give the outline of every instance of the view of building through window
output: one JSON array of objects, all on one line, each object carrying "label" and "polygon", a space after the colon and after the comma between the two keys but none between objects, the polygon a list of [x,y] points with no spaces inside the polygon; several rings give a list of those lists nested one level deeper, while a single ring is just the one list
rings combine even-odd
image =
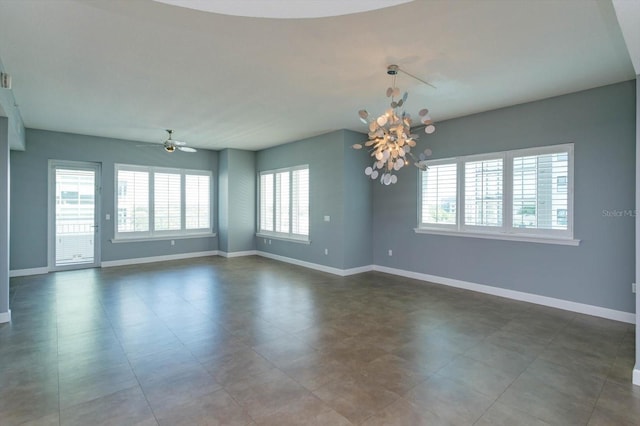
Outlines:
[{"label": "view of building through window", "polygon": [[95,219],[95,172],[91,170],[78,170],[70,168],[55,168],[55,266],[61,266],[82,263],[92,263],[94,259]]},{"label": "view of building through window", "polygon": [[116,165],[117,193],[117,212],[116,235],[123,237],[134,235],[140,237],[159,235],[177,235],[211,231],[211,172],[185,170],[123,165]]},{"label": "view of building through window", "polygon": [[458,231],[512,233],[536,231],[539,235],[551,234],[557,231],[571,233],[572,173],[570,169],[572,164],[573,144],[562,145],[429,161],[427,170],[420,173],[419,197],[420,207],[419,228],[438,228]]},{"label": "view of building through window", "polygon": [[567,191],[568,157],[567,153],[552,154],[515,157],[513,161],[513,226],[520,228],[551,229],[567,229]]}]

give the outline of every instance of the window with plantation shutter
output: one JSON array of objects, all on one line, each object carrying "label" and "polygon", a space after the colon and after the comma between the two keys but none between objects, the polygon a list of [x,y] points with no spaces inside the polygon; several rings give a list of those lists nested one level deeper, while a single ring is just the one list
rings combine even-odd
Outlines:
[{"label": "window with plantation shutter", "polygon": [[154,231],[162,231],[181,230],[181,175],[173,173],[154,173]]},{"label": "window with plantation shutter", "polygon": [[210,216],[211,209],[210,190],[210,183],[211,179],[209,175],[197,174],[185,174],[185,227],[187,230],[208,229],[211,227]]},{"label": "window with plantation shutter", "polygon": [[124,234],[143,233],[149,231],[149,221],[150,217],[149,210],[149,174],[147,171],[132,169],[116,169],[117,188],[116,201],[117,207],[116,230],[116,234]]},{"label": "window with plantation shutter", "polygon": [[270,236],[301,241],[308,241],[309,231],[309,170],[307,165],[261,172],[259,179],[259,223],[258,235]]},{"label": "window with plantation shutter", "polygon": [[290,171],[285,172],[278,172],[275,176],[275,231],[281,233],[289,233],[290,220],[289,222],[290,214],[290,185],[289,181],[290,175]]},{"label": "window with plantation shutter", "polygon": [[513,158],[513,227],[523,229],[557,230],[567,230],[568,224],[567,216],[568,202],[567,184],[568,168],[568,152],[535,155],[519,156]]},{"label": "window with plantation shutter", "polygon": [[502,226],[503,210],[503,201],[502,197],[503,185],[503,159],[501,158],[475,161],[469,161],[464,163],[464,225],[471,226],[487,226],[498,227]]},{"label": "window with plantation shutter", "polygon": [[262,231],[274,231],[274,173],[266,173],[260,175],[260,224],[259,229]]},{"label": "window with plantation shutter", "polygon": [[292,172],[292,226],[291,233],[299,235],[309,235],[309,169],[300,169]]},{"label": "window with plantation shutter", "polygon": [[428,169],[420,173],[421,179],[421,218],[420,222],[424,225],[455,225],[457,222],[457,163],[447,163],[441,164],[434,161]]},{"label": "window with plantation shutter", "polygon": [[157,238],[169,236],[185,236],[210,235],[212,231],[211,202],[212,174],[208,171],[200,171],[116,164],[116,203],[117,219],[115,233],[115,240]]},{"label": "window with plantation shutter", "polygon": [[[427,171],[420,171],[418,227],[414,230],[419,233],[441,233],[453,235],[552,243],[557,244],[578,245],[580,241],[573,238],[573,144],[558,145],[446,159],[427,161]],[[464,201],[458,206],[458,199]]]}]

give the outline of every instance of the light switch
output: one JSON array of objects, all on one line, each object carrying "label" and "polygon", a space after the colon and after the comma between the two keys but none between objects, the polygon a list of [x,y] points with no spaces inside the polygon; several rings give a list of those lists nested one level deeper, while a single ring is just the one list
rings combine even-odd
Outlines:
[{"label": "light switch", "polygon": [[326,215],[324,217],[324,221],[326,222],[330,222],[330,216]]},{"label": "light switch", "polygon": [[106,214],[105,218],[106,220],[110,220],[110,214]]}]

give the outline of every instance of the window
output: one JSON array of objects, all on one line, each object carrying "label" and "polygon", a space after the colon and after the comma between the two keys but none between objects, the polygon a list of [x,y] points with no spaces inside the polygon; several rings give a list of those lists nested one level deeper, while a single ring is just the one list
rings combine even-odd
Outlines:
[{"label": "window", "polygon": [[421,173],[421,224],[438,224],[455,225],[457,217],[456,212],[457,176],[457,167],[456,163],[436,164],[429,167],[425,172]]},{"label": "window", "polygon": [[558,209],[556,213],[556,220],[558,225],[567,225],[567,209]]},{"label": "window", "polygon": [[261,172],[259,179],[259,234],[266,234],[287,238],[307,241],[309,233],[309,167],[305,165],[290,168]]},{"label": "window", "polygon": [[309,235],[309,170],[306,168],[292,171],[292,193],[291,208],[292,212],[291,217],[292,222],[291,227],[292,234],[301,235]]},{"label": "window", "polygon": [[138,169],[124,169],[116,168],[116,174],[118,193],[117,204],[118,218],[116,235],[117,233],[149,232],[149,172]]},{"label": "window", "polygon": [[[419,225],[415,232],[448,231],[458,234],[490,234],[507,236],[526,235],[537,238],[573,240],[572,219],[573,197],[573,144],[567,144],[529,149],[430,161],[427,170],[420,173],[419,216]],[[463,200],[457,211],[458,200]]]},{"label": "window", "polygon": [[[568,225],[566,213],[568,201],[565,180],[564,191],[559,191],[558,177],[566,177],[568,170],[568,152],[513,157],[513,228],[550,229],[566,230]],[[558,221],[558,210],[564,210],[564,220]]]},{"label": "window", "polygon": [[149,167],[117,164],[115,168],[116,172],[116,207],[117,217],[115,238],[150,238],[164,236],[174,236],[211,233],[211,172]]},{"label": "window", "polygon": [[263,232],[269,232],[274,231],[274,173],[266,173],[260,175],[260,223],[259,230]]},{"label": "window", "polygon": [[567,190],[567,176],[557,176],[556,182],[557,186],[557,191],[560,192],[566,192]]},{"label": "window", "polygon": [[187,230],[198,229],[211,229],[211,220],[210,183],[211,179],[210,175],[201,175],[187,174],[185,177],[185,226]]},{"label": "window", "polygon": [[284,233],[290,233],[290,198],[291,200],[289,177],[290,179],[290,172],[278,172],[275,176],[275,232]]},{"label": "window", "polygon": [[502,226],[503,212],[503,202],[502,198],[503,184],[503,158],[469,161],[465,163],[464,180],[465,205],[464,208],[465,214],[464,221],[465,225],[474,226],[489,226],[498,227]]},{"label": "window", "polygon": [[181,215],[182,211],[181,188],[182,190],[181,174],[177,173],[153,173],[154,185],[154,231],[165,231],[180,230],[182,226],[182,219]]}]

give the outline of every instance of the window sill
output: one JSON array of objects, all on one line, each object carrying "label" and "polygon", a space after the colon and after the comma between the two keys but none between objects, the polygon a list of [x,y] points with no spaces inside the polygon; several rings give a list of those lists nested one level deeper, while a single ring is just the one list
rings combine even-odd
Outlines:
[{"label": "window sill", "polygon": [[414,231],[418,234],[429,234],[449,236],[464,237],[488,239],[525,242],[560,245],[577,246],[579,245],[581,240],[569,238],[542,237],[530,235],[516,234],[481,233],[477,232],[463,232],[451,230],[446,230],[422,228],[415,228]]},{"label": "window sill", "polygon": [[119,243],[142,242],[162,241],[175,240],[185,239],[200,238],[212,238],[218,235],[215,233],[207,233],[203,234],[192,234],[170,235],[166,235],[150,237],[133,237],[129,238],[125,237],[115,238],[110,239],[111,243]]},{"label": "window sill", "polygon": [[307,238],[300,237],[299,238],[287,236],[283,236],[278,234],[260,233],[256,233],[256,237],[263,238],[279,240],[291,242],[296,243],[309,245],[312,242]]}]

